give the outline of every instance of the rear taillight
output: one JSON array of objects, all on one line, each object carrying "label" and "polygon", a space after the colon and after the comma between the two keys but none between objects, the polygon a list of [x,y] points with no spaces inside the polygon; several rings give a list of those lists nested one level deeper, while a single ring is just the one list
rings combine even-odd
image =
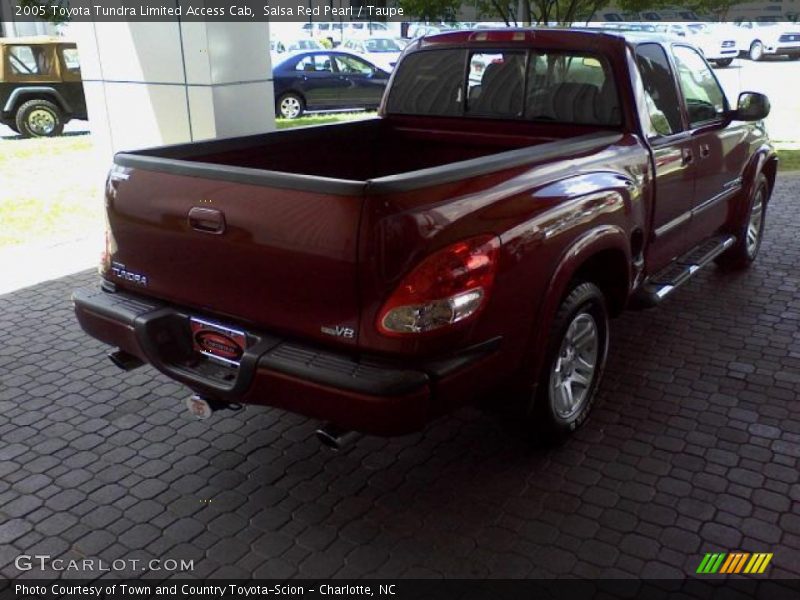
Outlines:
[{"label": "rear taillight", "polygon": [[105,275],[111,267],[110,233],[110,232],[107,226],[104,233],[104,245],[101,254],[100,263],[98,266],[98,271],[100,275]]},{"label": "rear taillight", "polygon": [[484,235],[455,243],[442,249],[427,257],[408,274],[385,303],[379,313],[377,326],[380,333],[393,336],[424,333],[463,321],[477,314],[486,302],[493,283],[496,270],[500,243],[496,236]]},{"label": "rear taillight", "polygon": [[112,257],[117,251],[117,247],[115,239],[112,232],[109,220],[109,213],[117,194],[117,185],[119,181],[123,181],[128,179],[128,169],[114,165],[111,169],[106,180],[105,194],[104,221],[104,246],[101,253],[100,263],[98,269],[101,275],[105,275],[111,268]]}]

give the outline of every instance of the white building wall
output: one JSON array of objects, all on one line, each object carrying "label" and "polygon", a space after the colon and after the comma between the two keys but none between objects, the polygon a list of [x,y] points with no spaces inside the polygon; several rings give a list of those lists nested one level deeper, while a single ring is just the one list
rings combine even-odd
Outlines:
[{"label": "white building wall", "polygon": [[66,36],[78,42],[91,128],[97,145],[107,155],[120,150],[264,132],[274,129],[274,111],[273,88],[269,58],[269,29],[267,23],[221,23],[181,22],[177,21],[150,23],[74,23],[69,26]]}]

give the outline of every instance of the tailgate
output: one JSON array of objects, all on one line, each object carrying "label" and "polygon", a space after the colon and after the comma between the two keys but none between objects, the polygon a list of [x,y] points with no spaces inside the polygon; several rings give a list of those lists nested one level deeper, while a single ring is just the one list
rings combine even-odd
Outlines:
[{"label": "tailgate", "polygon": [[318,181],[305,190],[235,181],[231,177],[189,176],[169,171],[115,167],[109,180],[107,206],[110,233],[109,250],[111,265],[105,276],[123,288],[194,309],[199,313],[229,323],[353,346],[359,314],[356,280],[357,234],[363,196],[357,183],[331,194]]}]

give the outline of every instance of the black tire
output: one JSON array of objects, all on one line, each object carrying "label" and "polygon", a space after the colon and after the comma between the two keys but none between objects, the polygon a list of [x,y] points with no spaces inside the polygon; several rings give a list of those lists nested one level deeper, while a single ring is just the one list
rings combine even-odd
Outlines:
[{"label": "black tire", "polygon": [[733,58],[725,58],[723,59],[718,59],[714,61],[717,66],[722,67],[726,67],[732,64],[733,60]]},{"label": "black tire", "polygon": [[763,43],[759,40],[754,40],[751,44],[748,54],[750,60],[755,61],[759,61],[763,59]]},{"label": "black tire", "polygon": [[[305,108],[305,101],[300,95],[292,92],[289,92],[281,95],[276,104],[276,113],[280,118],[291,119],[296,119],[303,115]],[[291,110],[293,106],[295,110]]]},{"label": "black tire", "polygon": [[[747,211],[741,216],[742,221],[736,229],[735,234],[737,239],[734,245],[714,260],[724,270],[730,271],[741,270],[749,267],[756,258],[762,242],[766,211],[769,197],[769,185],[765,175],[759,174],[754,187],[754,192],[748,203]],[[758,223],[752,223],[755,217]]]},{"label": "black tire", "polygon": [[[606,300],[603,293],[594,283],[577,283],[562,301],[553,323],[547,345],[547,352],[541,375],[532,398],[527,407],[527,417],[530,426],[538,438],[548,443],[560,443],[585,422],[593,406],[606,363],[609,337],[609,318]],[[568,397],[575,400],[575,406],[569,409],[564,402],[565,379],[570,380]],[[577,392],[572,384],[576,373],[587,382],[578,384]],[[594,344],[587,338],[593,325],[595,338]],[[585,366],[588,362],[594,363],[589,376]],[[575,332],[582,335],[572,338],[573,327]],[[583,395],[578,399],[573,396],[578,393]],[[578,338],[580,343],[573,343]]]},{"label": "black tire", "polygon": [[62,134],[64,126],[64,119],[60,108],[50,101],[42,99],[34,99],[24,103],[18,108],[15,119],[16,127],[19,133],[24,137],[53,137]]}]

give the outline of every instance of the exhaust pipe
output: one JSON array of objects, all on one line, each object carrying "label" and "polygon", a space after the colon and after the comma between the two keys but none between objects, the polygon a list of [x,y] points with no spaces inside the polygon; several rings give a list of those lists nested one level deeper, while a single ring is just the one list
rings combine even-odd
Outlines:
[{"label": "exhaust pipe", "polygon": [[200,420],[207,420],[217,409],[217,403],[210,399],[197,394],[192,394],[185,402],[187,409],[191,415]]},{"label": "exhaust pipe", "polygon": [[330,423],[326,423],[315,432],[318,439],[322,444],[334,451],[339,451],[353,442],[360,435],[358,432],[343,430]]},{"label": "exhaust pipe", "polygon": [[145,363],[137,357],[120,349],[115,350],[115,351],[108,353],[108,357],[114,365],[125,371],[130,371],[142,366]]}]

